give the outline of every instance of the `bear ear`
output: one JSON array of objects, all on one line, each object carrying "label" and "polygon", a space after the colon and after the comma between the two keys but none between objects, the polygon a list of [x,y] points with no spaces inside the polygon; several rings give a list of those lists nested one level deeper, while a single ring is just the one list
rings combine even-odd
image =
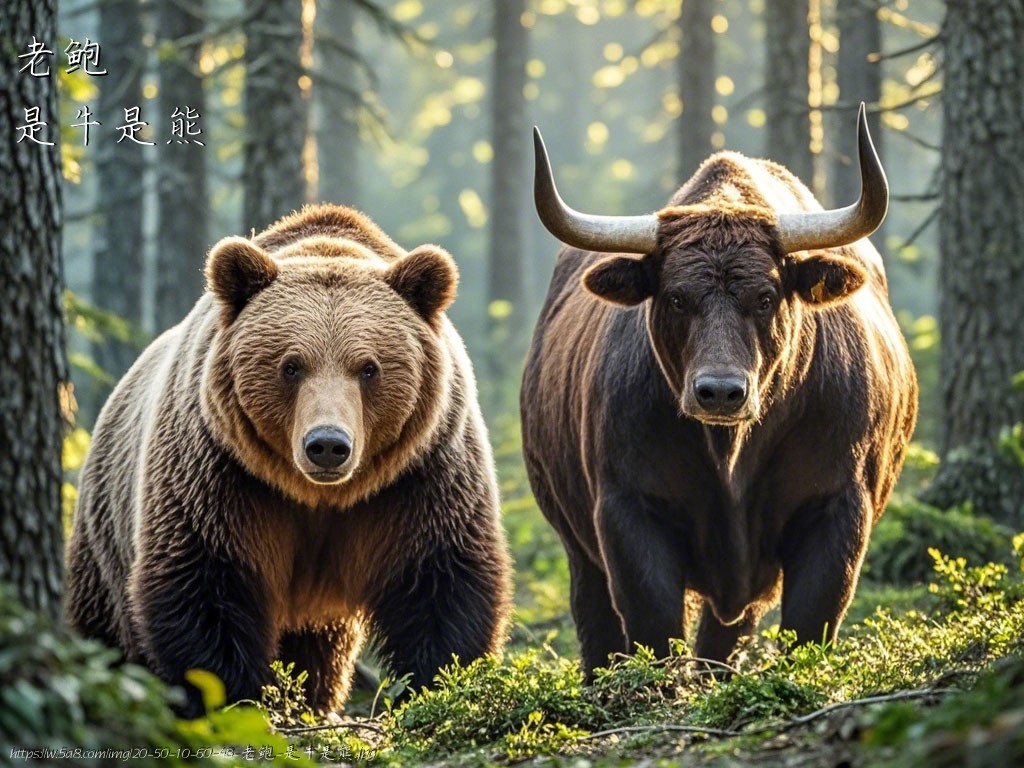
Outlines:
[{"label": "bear ear", "polygon": [[211,250],[207,261],[206,272],[208,288],[222,304],[228,322],[232,321],[241,311],[250,299],[273,282],[279,271],[277,264],[268,254],[249,240],[239,237],[227,237],[218,242]]},{"label": "bear ear", "polygon": [[454,300],[458,281],[458,272],[452,256],[438,246],[424,245],[415,249],[389,267],[385,274],[385,280],[420,316],[433,325]]},{"label": "bear ear", "polygon": [[626,306],[636,305],[653,295],[655,288],[648,265],[642,257],[628,256],[613,256],[602,259],[588,269],[582,277],[583,286],[593,294],[608,302]]},{"label": "bear ear", "polygon": [[790,263],[787,270],[789,281],[793,291],[806,303],[817,308],[825,307],[843,301],[863,285],[867,277],[866,273],[862,267],[852,260],[824,252],[818,252]]}]

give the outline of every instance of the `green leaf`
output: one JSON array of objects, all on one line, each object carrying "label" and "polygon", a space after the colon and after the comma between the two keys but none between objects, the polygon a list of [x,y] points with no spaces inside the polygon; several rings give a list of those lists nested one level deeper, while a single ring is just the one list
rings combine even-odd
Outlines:
[{"label": "green leaf", "polygon": [[206,670],[198,669],[190,669],[185,674],[185,680],[200,690],[205,709],[208,713],[218,709],[226,703],[226,695],[223,683],[216,675]]}]

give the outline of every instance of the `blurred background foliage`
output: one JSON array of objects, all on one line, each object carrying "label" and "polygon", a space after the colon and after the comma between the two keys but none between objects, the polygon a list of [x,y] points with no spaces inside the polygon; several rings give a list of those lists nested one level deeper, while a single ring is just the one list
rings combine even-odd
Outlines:
[{"label": "blurred background foliage", "polygon": [[[563,193],[574,207],[605,213],[638,213],[658,209],[710,151],[724,147],[806,168],[805,179],[825,205],[844,204],[857,171],[850,165],[854,106],[867,99],[893,195],[885,227],[873,239],[886,261],[894,309],[909,343],[922,387],[920,417],[906,472],[869,558],[868,577],[903,584],[928,576],[927,546],[971,540],[964,551],[984,557],[1002,547],[1008,531],[977,515],[969,501],[945,512],[914,498],[930,484],[941,452],[937,214],[940,188],[941,58],[939,34],[945,8],[940,0],[897,0],[851,4],[814,0],[782,45],[806,46],[808,96],[795,106],[773,96],[771,72],[782,64],[779,42],[768,33],[779,11],[767,0],[518,0],[494,4],[381,0],[270,2],[253,11],[248,4],[71,0],[60,7],[61,43],[89,38],[103,45],[101,59],[130,68],[101,78],[61,70],[60,84],[67,219],[64,235],[70,352],[77,419],[66,450],[66,516],[74,502],[73,480],[101,403],[132,357],[197,299],[206,247],[221,236],[260,229],[304,201],[327,200],[361,207],[407,249],[427,240],[448,248],[461,268],[460,296],[450,312],[476,365],[482,401],[495,448],[509,538],[517,563],[519,617],[530,624],[566,617],[569,578],[561,547],[532,500],[521,459],[517,404],[521,360],[560,245],[538,223],[531,204],[529,124],[542,127]],[[97,109],[104,87],[118,96],[113,107],[139,106],[147,141],[137,165],[115,162],[125,147],[110,122],[93,128],[88,147],[77,123],[83,105]],[[173,144],[164,90],[180,93],[186,80],[204,106],[198,123],[204,146]],[[807,139],[788,148],[768,129],[795,108]],[[133,190],[135,222],[100,193],[110,186]],[[279,11],[276,37],[261,37],[260,15]],[[253,75],[269,61],[278,99]],[[503,74],[495,65],[498,48],[521,65]],[[1012,423],[1003,437],[1006,457],[1022,442]],[[862,53],[843,59],[840,33]],[[104,277],[124,261],[126,274],[116,283]],[[177,225],[184,234],[177,241],[165,235]],[[142,244],[127,254],[125,239]],[[293,191],[278,201],[275,188]]]}]

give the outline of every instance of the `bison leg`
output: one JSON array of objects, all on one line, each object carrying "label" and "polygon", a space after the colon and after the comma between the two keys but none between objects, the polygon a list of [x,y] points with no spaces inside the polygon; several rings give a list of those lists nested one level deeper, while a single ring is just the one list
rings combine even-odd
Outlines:
[{"label": "bison leg", "polygon": [[639,644],[652,648],[659,657],[668,656],[668,639],[682,637],[684,617],[684,580],[681,553],[673,530],[658,522],[659,512],[655,502],[639,494],[604,494],[600,498],[596,515],[602,551],[608,572],[613,603],[622,620],[628,646],[631,651]]},{"label": "bison leg", "polygon": [[753,605],[749,607],[738,621],[729,625],[723,624],[715,615],[709,604],[705,602],[703,607],[695,645],[695,653],[697,657],[718,661],[725,662],[731,654],[740,638],[752,634],[755,630],[763,612]]},{"label": "bison leg", "polygon": [[818,509],[800,517],[813,520],[794,531],[787,530],[787,546],[780,552],[783,566],[782,628],[795,631],[798,643],[833,642],[854,592],[867,544],[871,515],[860,492],[852,490],[828,500]]},{"label": "bison leg", "polygon": [[609,590],[607,577],[581,550],[569,549],[571,606],[581,650],[582,665],[588,681],[592,681],[594,668],[608,665],[609,655],[628,651],[619,615],[615,612]]},{"label": "bison leg", "polygon": [[357,623],[353,622],[286,633],[281,638],[278,655],[283,663],[295,662],[295,673],[305,670],[308,674],[305,686],[308,702],[315,712],[323,713],[340,708],[348,696],[352,680],[356,656],[362,643],[362,632]]}]

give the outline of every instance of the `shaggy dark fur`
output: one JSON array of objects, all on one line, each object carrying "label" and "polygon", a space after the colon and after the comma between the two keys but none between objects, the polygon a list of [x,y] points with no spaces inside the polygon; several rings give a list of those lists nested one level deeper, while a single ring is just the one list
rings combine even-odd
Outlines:
[{"label": "shaggy dark fur", "polygon": [[[103,639],[177,685],[193,666],[210,670],[224,680],[230,700],[258,697],[275,656],[308,670],[311,704],[321,710],[339,707],[347,697],[354,661],[368,629],[375,629],[384,657],[397,676],[410,672],[416,685],[426,684],[455,653],[465,662],[502,646],[509,607],[510,564],[502,531],[493,465],[468,358],[444,311],[454,298],[457,274],[449,254],[427,245],[406,254],[360,213],[340,207],[318,206],[287,217],[253,240],[227,238],[212,249],[207,270],[210,289],[184,321],[155,341],[122,380],[100,415],[84,470],[68,559],[67,614],[81,633]],[[352,454],[343,470],[326,477],[304,452],[304,439],[313,427],[342,426],[352,437]]]},{"label": "shaggy dark fur", "polygon": [[[521,399],[524,451],[534,495],[567,549],[572,581],[572,606],[587,671],[606,663],[611,652],[632,651],[637,642],[667,654],[669,638],[683,635],[685,592],[697,593],[704,605],[695,643],[698,656],[724,660],[781,593],[783,628],[795,630],[800,642],[834,638],[855,588],[868,537],[893,488],[916,417],[917,386],[908,351],[889,307],[882,260],[867,240],[829,251],[783,254],[776,231],[778,213],[822,209],[804,186],[780,166],[723,152],[709,159],[659,214],[658,246],[649,254],[606,256],[565,247],[560,254],[526,364]],[[706,370],[738,372],[750,387],[745,412],[720,420],[702,412],[695,393],[695,375]]]}]

